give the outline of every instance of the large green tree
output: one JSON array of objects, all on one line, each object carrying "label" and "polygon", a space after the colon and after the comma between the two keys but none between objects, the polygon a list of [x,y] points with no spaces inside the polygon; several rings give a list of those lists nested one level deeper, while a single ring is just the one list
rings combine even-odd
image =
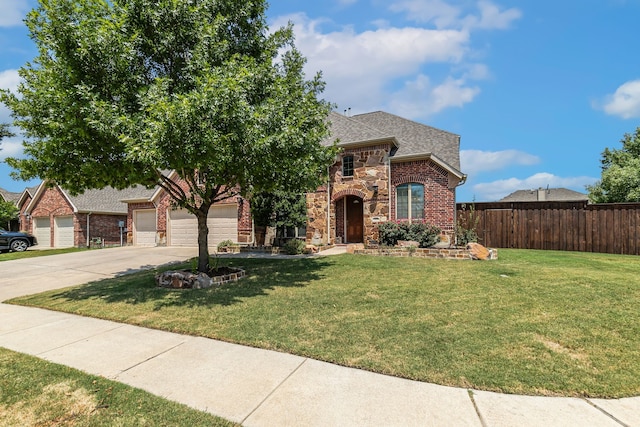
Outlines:
[{"label": "large green tree", "polygon": [[621,142],[623,147],[619,149],[613,149],[605,148],[602,154],[601,166],[602,170],[601,175],[601,180],[591,186],[587,186],[590,200],[595,203],[634,202],[640,202],[640,127],[632,134],[625,134]]},{"label": "large green tree", "polygon": [[[209,258],[206,217],[212,204],[240,195],[250,198],[252,194],[275,191],[300,192],[315,188],[319,184],[334,153],[319,143],[328,133],[326,118],[331,106],[318,98],[324,87],[319,73],[308,80],[303,71],[305,59],[294,46],[291,26],[269,31],[265,16],[265,0],[40,0],[39,5],[25,20],[40,54],[19,70],[23,81],[15,95],[5,91],[0,97],[12,110],[15,124],[25,130],[25,158],[8,160],[22,179],[39,178],[52,180],[72,192],[108,186],[123,188],[136,184],[160,186],[168,192],[176,206],[185,208],[198,218],[199,271],[206,271]],[[176,170],[179,179],[171,180],[169,170]]]}]

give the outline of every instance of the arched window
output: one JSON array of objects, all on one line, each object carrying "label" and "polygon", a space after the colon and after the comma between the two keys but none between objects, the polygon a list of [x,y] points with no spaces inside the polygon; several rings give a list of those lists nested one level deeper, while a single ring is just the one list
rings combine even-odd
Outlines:
[{"label": "arched window", "polygon": [[396,189],[396,219],[401,220],[422,220],[424,217],[424,187],[422,184],[412,183],[400,185]]}]

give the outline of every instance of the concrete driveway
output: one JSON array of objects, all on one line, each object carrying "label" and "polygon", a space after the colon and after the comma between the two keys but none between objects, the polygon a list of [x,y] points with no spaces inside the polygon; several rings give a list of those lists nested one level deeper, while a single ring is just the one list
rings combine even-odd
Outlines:
[{"label": "concrete driveway", "polygon": [[197,248],[161,247],[120,247],[30,258],[12,261],[0,262],[0,302],[11,298],[38,293],[43,291],[77,285],[133,272],[139,270],[152,268],[172,262],[180,262],[197,255]]}]

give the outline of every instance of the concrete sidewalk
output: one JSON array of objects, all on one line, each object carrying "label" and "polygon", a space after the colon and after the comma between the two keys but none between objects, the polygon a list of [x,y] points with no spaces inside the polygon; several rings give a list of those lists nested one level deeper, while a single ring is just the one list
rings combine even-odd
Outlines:
[{"label": "concrete sidewalk", "polygon": [[[201,338],[186,336],[95,319],[37,309],[0,304],[0,346],[113,379],[247,426],[572,426],[640,426],[640,397],[614,400],[517,396],[447,387],[402,379],[334,365],[302,357]],[[36,265],[54,265],[58,287],[80,283],[89,276],[104,277],[130,271],[120,264],[127,257],[132,270],[148,267],[175,257],[191,255],[155,249],[139,252],[123,250],[109,255],[116,260],[108,267],[106,258],[94,265],[87,258],[81,268],[73,259],[46,260],[37,257]],[[0,262],[0,298],[20,293],[15,286],[9,286],[6,278],[11,262]],[[29,292],[38,286],[28,284],[36,275],[25,278]],[[51,289],[53,284],[42,285]]]}]

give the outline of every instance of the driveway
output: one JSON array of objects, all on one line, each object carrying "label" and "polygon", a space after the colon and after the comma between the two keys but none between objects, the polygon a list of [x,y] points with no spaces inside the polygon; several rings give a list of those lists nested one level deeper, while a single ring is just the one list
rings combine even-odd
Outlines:
[{"label": "driveway", "polygon": [[122,247],[116,248],[102,249],[0,262],[0,302],[15,297],[33,294],[49,290],[78,285],[154,267],[173,262],[180,262],[197,255],[197,248],[165,247]]}]

